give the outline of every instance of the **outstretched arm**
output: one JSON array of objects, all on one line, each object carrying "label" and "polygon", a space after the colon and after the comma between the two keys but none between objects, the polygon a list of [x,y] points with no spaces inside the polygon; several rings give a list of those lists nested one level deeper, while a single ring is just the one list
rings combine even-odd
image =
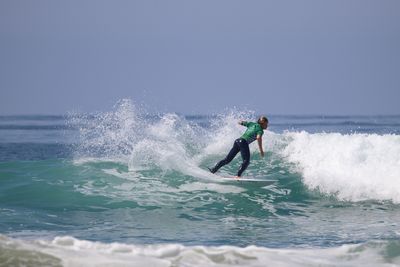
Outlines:
[{"label": "outstretched arm", "polygon": [[257,140],[260,153],[261,156],[264,157],[264,153],[262,143],[262,137],[261,135],[257,135]]},{"label": "outstretched arm", "polygon": [[237,123],[243,126],[246,126],[247,124],[247,122],[245,121],[240,121]]}]

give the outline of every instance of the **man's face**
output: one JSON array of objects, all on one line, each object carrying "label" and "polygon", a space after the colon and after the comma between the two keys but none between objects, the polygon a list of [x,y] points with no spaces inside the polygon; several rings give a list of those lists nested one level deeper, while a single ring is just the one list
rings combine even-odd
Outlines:
[{"label": "man's face", "polygon": [[264,121],[261,126],[262,126],[263,129],[267,129],[268,127],[268,122]]}]

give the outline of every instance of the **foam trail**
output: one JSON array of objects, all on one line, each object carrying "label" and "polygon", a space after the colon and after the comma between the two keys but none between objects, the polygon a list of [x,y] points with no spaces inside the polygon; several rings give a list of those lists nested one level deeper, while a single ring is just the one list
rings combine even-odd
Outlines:
[{"label": "foam trail", "polygon": [[310,134],[306,132],[284,133],[283,138],[287,139],[287,145],[282,154],[288,161],[297,165],[304,178],[304,182],[310,189],[319,189],[322,193],[335,194],[340,199],[344,200],[357,201],[373,199],[378,200],[390,200],[396,203],[400,203],[400,136],[396,135],[358,134],[350,134],[326,133]]}]

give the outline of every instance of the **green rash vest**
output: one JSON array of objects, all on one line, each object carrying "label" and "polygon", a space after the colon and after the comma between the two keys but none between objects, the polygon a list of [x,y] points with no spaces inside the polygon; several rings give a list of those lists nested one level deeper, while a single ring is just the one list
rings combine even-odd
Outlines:
[{"label": "green rash vest", "polygon": [[258,135],[262,136],[263,134],[264,133],[262,128],[259,123],[251,122],[244,122],[246,121],[242,122],[242,125],[247,127],[247,129],[245,133],[240,137],[244,139],[249,143],[247,144],[249,144],[256,140],[257,135]]}]

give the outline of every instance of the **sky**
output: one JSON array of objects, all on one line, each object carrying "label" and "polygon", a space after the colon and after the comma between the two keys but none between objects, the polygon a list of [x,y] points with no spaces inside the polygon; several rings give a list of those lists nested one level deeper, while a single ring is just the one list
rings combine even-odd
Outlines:
[{"label": "sky", "polygon": [[274,1],[240,0],[172,0],[168,1],[102,0],[0,0],[0,115],[35,114],[64,114],[68,112],[94,112],[110,110],[118,100],[128,98],[147,107],[150,112],[173,112],[187,114],[214,114],[227,109],[236,108],[267,114],[375,115],[400,114],[400,0],[278,0]]}]

